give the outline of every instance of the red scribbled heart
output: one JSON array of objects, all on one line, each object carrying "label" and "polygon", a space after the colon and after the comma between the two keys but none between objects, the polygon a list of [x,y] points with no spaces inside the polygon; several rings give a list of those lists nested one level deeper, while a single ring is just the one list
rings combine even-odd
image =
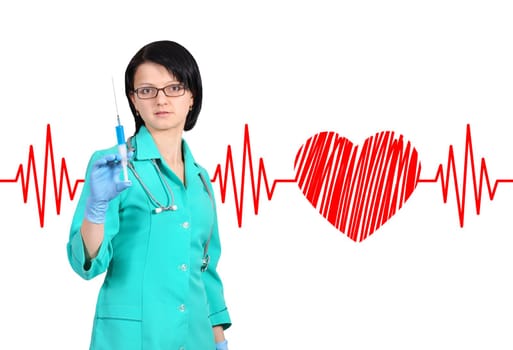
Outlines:
[{"label": "red scribbled heart", "polygon": [[318,209],[319,213],[340,231],[356,242],[360,242],[369,237],[395,214],[410,197],[418,183],[421,167],[416,149],[401,136],[394,138],[394,132],[384,130],[365,140],[361,149],[346,138],[334,132],[321,132],[308,139],[297,152],[294,165],[297,184],[311,204]]}]

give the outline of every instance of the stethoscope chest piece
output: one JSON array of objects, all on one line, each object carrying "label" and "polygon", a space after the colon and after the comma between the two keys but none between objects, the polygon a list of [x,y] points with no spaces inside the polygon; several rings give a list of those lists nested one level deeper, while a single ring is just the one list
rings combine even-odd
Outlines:
[{"label": "stethoscope chest piece", "polygon": [[175,204],[165,207],[156,207],[152,212],[155,214],[159,214],[165,211],[174,211],[178,210],[178,206]]}]

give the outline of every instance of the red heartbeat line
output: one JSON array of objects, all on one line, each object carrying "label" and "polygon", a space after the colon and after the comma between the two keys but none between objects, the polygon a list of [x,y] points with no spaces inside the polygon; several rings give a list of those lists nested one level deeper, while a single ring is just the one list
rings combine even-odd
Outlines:
[{"label": "red heartbeat line", "polygon": [[49,169],[51,170],[53,183],[56,206],[56,214],[60,214],[62,199],[63,183],[66,182],[70,200],[74,200],[78,185],[85,181],[81,179],[76,180],[72,187],[68,173],[65,159],[62,157],[58,185],[57,182],[57,173],[55,165],[55,159],[53,149],[51,131],[49,123],[46,130],[46,141],[44,161],[44,166],[42,192],[40,191],[33,146],[30,145],[26,170],[26,174],[22,164],[19,165],[17,172],[14,178],[10,179],[0,179],[0,183],[16,183],[21,181],[22,190],[24,203],[27,203],[29,187],[31,178],[31,173],[33,173],[33,178],[37,201],[40,225],[42,228],[44,225],[45,212],[46,204],[46,194],[48,174]]},{"label": "red heartbeat line", "polygon": [[[272,199],[278,183],[287,183],[298,182],[299,173],[292,179],[277,179],[270,181],[267,175],[263,158],[258,159],[258,167],[255,167],[251,147],[248,124],[245,124],[242,153],[242,164],[239,172],[235,170],[232,149],[228,144],[224,168],[220,163],[216,166],[211,182],[219,182],[222,203],[225,203],[229,186],[232,186],[238,226],[241,227],[243,218],[246,179],[249,175],[254,214],[258,215],[261,194],[264,190],[268,200]],[[498,179],[491,182],[485,159],[481,158],[478,169],[474,155],[470,127],[467,123],[466,132],[463,173],[461,185],[459,180],[460,176],[456,169],[454,150],[450,144],[446,167],[439,165],[433,178],[418,179],[418,183],[436,183],[440,180],[444,203],[447,203],[451,178],[453,182],[458,211],[460,226],[464,227],[464,219],[467,202],[467,179],[471,175],[476,214],[479,215],[485,186],[490,200],[494,199],[499,183],[513,183],[513,179]],[[57,215],[60,214],[64,188],[66,188],[70,201],[75,198],[79,184],[85,181],[77,178],[73,184],[69,177],[66,160],[62,158],[59,172],[56,167],[50,125],[48,124],[46,130],[43,176],[41,185],[37,172],[33,146],[30,145],[26,166],[20,164],[14,178],[0,179],[0,183],[14,183],[21,182],[23,201],[27,204],[29,189],[33,180],[37,202],[40,226],[44,227],[48,178],[52,180]]]},{"label": "red heartbeat line", "polygon": [[469,124],[467,124],[465,146],[463,173],[463,179],[461,189],[458,180],[456,169],[454,152],[452,144],[450,145],[445,173],[442,164],[439,164],[435,177],[431,179],[419,179],[419,182],[432,183],[440,181],[442,190],[444,203],[447,202],[449,187],[449,181],[452,171],[452,178],[454,182],[460,227],[464,227],[464,219],[466,202],[468,167],[470,162],[470,167],[472,179],[476,213],[478,216],[480,212],[483,193],[483,184],[486,183],[486,187],[490,201],[494,199],[499,183],[513,183],[513,179],[497,179],[493,184],[491,183],[485,159],[481,157],[479,172],[476,169],[476,162],[474,156],[471,133]]},{"label": "red heartbeat line", "polygon": [[253,162],[248,125],[246,124],[244,130],[243,148],[240,184],[237,184],[231,146],[228,144],[224,170],[224,172],[220,163],[217,165],[211,181],[214,182],[218,179],[220,190],[222,203],[225,203],[227,191],[228,180],[228,176],[231,175],[231,183],[233,190],[238,226],[242,226],[243,209],[245,186],[246,170],[249,166],[249,174],[251,182],[251,186],[253,199],[253,206],[255,215],[258,215],[262,182],[263,181],[268,200],[272,199],[277,183],[296,182],[296,179],[275,179],[270,186],[266,173],[263,158],[258,159],[258,169],[255,173],[255,169]]}]

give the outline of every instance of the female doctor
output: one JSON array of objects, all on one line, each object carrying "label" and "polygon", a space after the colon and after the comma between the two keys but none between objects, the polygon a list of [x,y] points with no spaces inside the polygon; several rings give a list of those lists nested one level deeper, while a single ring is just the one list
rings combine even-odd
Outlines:
[{"label": "female doctor", "polygon": [[195,59],[184,47],[172,41],[157,41],[142,47],[128,64],[125,74],[126,96],[135,119],[136,131],[127,142],[129,153],[129,181],[122,180],[120,158],[115,147],[95,152],[91,157],[87,170],[83,190],[73,218],[67,247],[68,259],[74,271],[87,280],[106,272],[104,281],[98,296],[90,346],[94,350],[138,350],[181,349],[190,350],[227,349],[224,331],[231,323],[223,295],[223,286],[216,269],[221,252],[213,190],[207,172],[196,163],[182,133],[194,127],[202,105],[202,86],[200,73]]}]

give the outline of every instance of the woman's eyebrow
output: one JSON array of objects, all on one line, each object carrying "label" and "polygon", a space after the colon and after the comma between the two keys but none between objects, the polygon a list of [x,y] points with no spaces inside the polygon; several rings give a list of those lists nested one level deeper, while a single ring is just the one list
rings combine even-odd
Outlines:
[{"label": "woman's eyebrow", "polygon": [[[140,82],[142,83],[135,84],[133,85],[144,86],[156,86],[156,84],[147,82]],[[173,80],[163,83],[163,86],[166,86],[170,84],[176,83],[180,83],[180,81],[176,80]]]}]

